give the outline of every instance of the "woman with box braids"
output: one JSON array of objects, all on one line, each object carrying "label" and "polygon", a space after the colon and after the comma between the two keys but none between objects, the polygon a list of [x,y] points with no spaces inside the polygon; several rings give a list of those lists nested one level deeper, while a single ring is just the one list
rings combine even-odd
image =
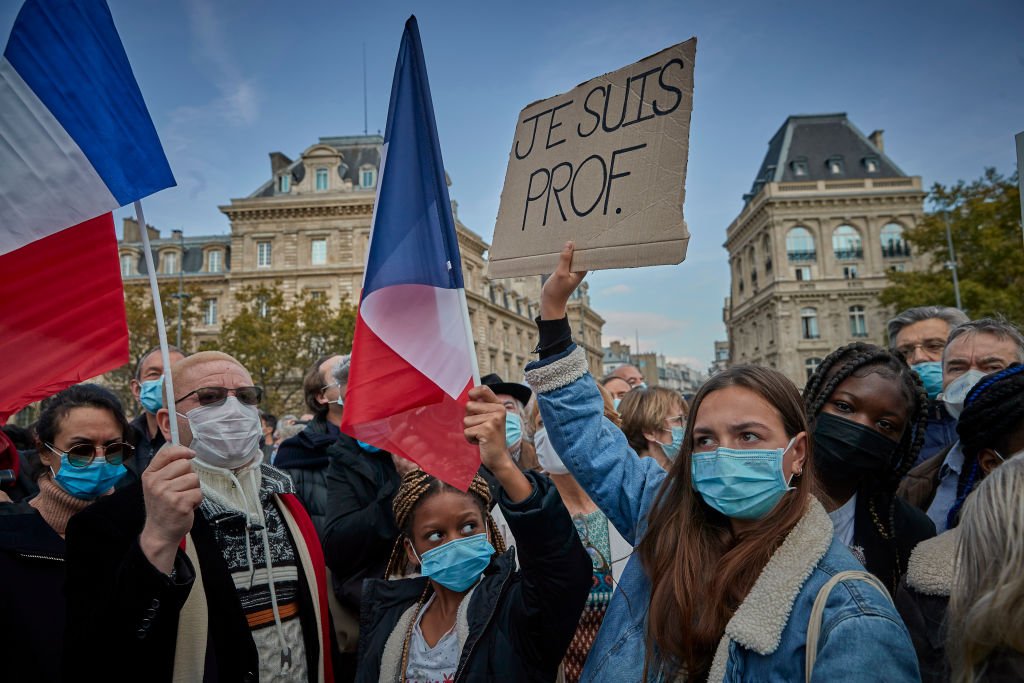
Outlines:
[{"label": "woman with box braids", "polygon": [[866,343],[852,343],[829,354],[808,380],[804,392],[804,401],[813,432],[815,465],[822,499],[834,522],[836,534],[872,572],[894,591],[912,550],[921,541],[935,535],[935,528],[927,516],[896,497],[896,486],[913,464],[923,442],[927,413],[927,396],[919,378],[900,357],[886,349]]},{"label": "woman with box braids", "polygon": [[967,395],[957,428],[964,457],[964,465],[958,484],[956,501],[950,511],[948,519],[949,528],[955,527],[959,521],[959,514],[965,500],[992,468],[1021,449],[1014,440],[1014,436],[1024,425],[1024,364],[1013,364],[1005,369],[982,378]]}]

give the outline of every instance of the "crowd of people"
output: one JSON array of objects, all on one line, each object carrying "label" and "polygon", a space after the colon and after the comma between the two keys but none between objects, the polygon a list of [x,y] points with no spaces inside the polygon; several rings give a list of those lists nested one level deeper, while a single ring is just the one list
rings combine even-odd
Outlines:
[{"label": "crowd of people", "polygon": [[[565,305],[585,274],[571,272],[571,244],[542,291],[537,360],[526,366],[524,384],[489,375],[471,391],[461,431],[480,450],[481,468],[466,492],[452,487],[405,459],[341,432],[350,357],[340,354],[317,359],[302,380],[306,415],[276,417],[260,410],[262,392],[241,362],[221,352],[171,349],[169,369],[156,349],[140,357],[130,389],[140,408],[131,422],[113,392],[95,382],[75,385],[46,400],[31,430],[5,425],[0,447],[17,466],[0,502],[0,638],[9,654],[0,665],[2,680],[341,681],[417,683],[459,681],[1004,681],[1024,679],[1024,338],[1011,323],[934,305],[903,311],[889,322],[887,348],[859,342],[832,351],[800,387],[772,368],[738,364],[710,377],[691,398],[647,384],[630,364],[595,379],[566,319]],[[173,413],[163,389],[167,372],[175,389]]]}]

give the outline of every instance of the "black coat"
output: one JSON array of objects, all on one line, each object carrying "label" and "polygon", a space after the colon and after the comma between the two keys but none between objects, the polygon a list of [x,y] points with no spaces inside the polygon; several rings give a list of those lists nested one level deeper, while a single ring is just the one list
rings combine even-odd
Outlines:
[{"label": "black coat", "polygon": [[[593,566],[555,487],[543,476],[527,472],[535,490],[526,500],[513,505],[502,492],[499,503],[518,545],[519,571],[515,571],[515,552],[511,550],[494,557],[473,592],[468,607],[468,639],[464,642],[455,681],[554,681],[565,652],[575,632],[593,582]],[[378,681],[385,644],[404,612],[418,602],[429,580],[421,577],[394,581],[374,580],[365,581],[361,617],[357,683],[369,683]]]},{"label": "black coat", "polygon": [[[141,485],[130,486],[102,498],[71,519],[67,529],[67,632],[64,673],[66,681],[96,680],[117,681],[171,681],[179,614],[193,586],[195,575],[189,559],[179,549],[175,563],[176,577],[174,581],[152,566],[141,550],[138,540],[146,519]],[[204,681],[230,683],[258,680],[258,654],[232,579],[210,525],[197,510],[191,533],[201,568],[209,616]],[[315,681],[318,668],[319,645],[317,635],[319,629],[304,572],[299,571],[299,597],[308,671]],[[97,637],[114,648],[110,657],[97,657]]]},{"label": "black coat", "polygon": [[[900,498],[895,498],[896,504],[894,512],[895,538],[886,539],[882,534],[871,513],[870,496],[862,492],[857,499],[856,506],[853,544],[863,549],[866,562],[866,569],[882,581],[891,594],[895,594],[900,579],[906,572],[908,560],[913,549],[922,541],[937,536],[934,524],[925,514]],[[888,535],[889,531],[889,502],[894,496],[878,496],[875,511]]]},{"label": "black coat", "polygon": [[8,514],[0,515],[0,628],[0,647],[4,654],[0,666],[0,678],[7,681],[31,681],[48,682],[60,680],[60,663],[64,640],[65,614],[63,587],[65,576],[65,542],[34,509],[26,505],[6,504]]},{"label": "black coat", "polygon": [[364,578],[383,578],[388,558],[399,533],[394,521],[392,504],[401,482],[390,453],[383,451],[371,453],[361,448],[353,438],[344,434],[332,448],[327,473],[327,516],[323,538],[325,561],[333,574],[336,594],[342,605],[358,615],[360,609],[360,595]]},{"label": "black coat", "polygon": [[294,483],[297,495],[310,515],[319,538],[323,540],[328,507],[327,479],[326,475],[332,449],[341,437],[350,438],[342,434],[335,428],[329,428],[325,420],[318,417],[307,425],[302,432],[286,440],[280,445],[274,461],[274,466],[288,474]]},{"label": "black coat", "polygon": [[922,683],[947,683],[950,679],[949,667],[946,658],[946,616],[949,600],[949,595],[927,595],[910,586],[905,577],[894,596],[894,603],[907,628],[918,657]]}]

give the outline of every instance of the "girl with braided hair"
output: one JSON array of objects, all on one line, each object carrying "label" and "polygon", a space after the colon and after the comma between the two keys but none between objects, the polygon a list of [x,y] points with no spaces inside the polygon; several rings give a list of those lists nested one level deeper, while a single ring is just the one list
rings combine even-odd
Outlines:
[{"label": "girl with braided hair", "polygon": [[1018,459],[1024,452],[1024,365],[1013,364],[1005,369],[982,377],[966,396],[957,427],[964,459],[956,501],[950,514],[950,528],[935,538],[922,543],[912,552],[906,575],[896,595],[896,604],[908,627],[918,655],[924,682],[949,681],[949,667],[945,654],[947,613],[951,592],[959,577],[953,563],[962,537],[959,527],[961,510],[984,479],[1005,461]]},{"label": "girl with braided hair", "polygon": [[492,495],[484,478],[477,475],[465,493],[418,469],[405,474],[393,504],[395,522],[400,532],[384,579],[367,580],[363,586],[357,682],[425,683],[429,681],[554,680],[592,586],[592,565],[556,489],[545,476],[518,468],[506,448],[505,407],[486,385],[471,390],[465,421],[465,438],[479,445],[482,462],[500,484],[497,496],[504,518],[518,542],[518,570],[515,550],[507,549],[490,513]]},{"label": "girl with braided hair", "polygon": [[927,396],[920,380],[903,359],[886,349],[866,343],[852,343],[829,354],[809,379],[804,390],[804,400],[813,431],[815,465],[819,483],[819,494],[836,527],[836,535],[849,546],[867,568],[894,592],[905,569],[911,551],[920,542],[935,535],[934,526],[925,514],[895,496],[899,481],[914,463],[923,441],[927,418]]}]

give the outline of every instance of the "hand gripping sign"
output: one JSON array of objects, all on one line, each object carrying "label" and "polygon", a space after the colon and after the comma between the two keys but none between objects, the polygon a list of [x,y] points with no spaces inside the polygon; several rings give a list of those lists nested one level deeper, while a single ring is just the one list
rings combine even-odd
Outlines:
[{"label": "hand gripping sign", "polygon": [[680,263],[685,258],[689,235],[682,214],[692,102],[696,38],[689,39],[617,71],[592,79],[561,95],[530,104],[520,112],[508,163],[490,257],[489,275],[496,278],[552,273],[562,247],[570,238],[576,242],[573,269],[588,270]]}]

